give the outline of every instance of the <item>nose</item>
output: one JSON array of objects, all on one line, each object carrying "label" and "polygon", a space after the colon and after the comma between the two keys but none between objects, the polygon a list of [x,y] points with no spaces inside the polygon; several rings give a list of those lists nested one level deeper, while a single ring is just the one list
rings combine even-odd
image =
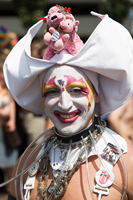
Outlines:
[{"label": "nose", "polygon": [[63,21],[61,21],[60,24],[60,26],[63,26],[67,24]]},{"label": "nose", "polygon": [[65,91],[61,93],[60,99],[58,105],[62,110],[67,111],[72,107],[73,103],[72,103],[70,95]]}]

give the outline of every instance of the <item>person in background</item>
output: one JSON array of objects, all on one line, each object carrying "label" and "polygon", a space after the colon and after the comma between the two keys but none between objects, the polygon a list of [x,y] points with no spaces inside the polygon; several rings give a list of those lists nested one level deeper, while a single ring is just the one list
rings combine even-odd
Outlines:
[{"label": "person in background", "polygon": [[114,111],[109,114],[107,119],[108,123],[108,127],[116,132],[124,138],[129,142],[132,144],[133,144],[133,94],[132,97],[123,105]]},{"label": "person in background", "polygon": [[[3,179],[10,179],[11,177],[12,171],[20,154],[19,152],[21,148],[21,142],[22,142],[19,134],[17,131],[16,106],[16,102],[15,102],[6,86],[3,73],[3,64],[7,56],[13,48],[17,43],[18,41],[18,37],[16,33],[14,32],[10,32],[6,27],[1,25],[0,28],[0,161],[1,177],[3,177]],[[12,141],[12,145],[8,144],[10,143],[10,136],[8,142],[5,132],[11,135]],[[9,186],[8,184],[4,191],[8,192],[9,194]]]},{"label": "person in background", "polygon": [[[12,132],[16,130],[16,109],[15,102],[6,86],[3,73],[3,64],[6,56],[2,51],[0,54],[0,169],[2,169],[5,174],[5,175],[9,180],[11,177],[12,171],[17,161],[18,157],[18,151],[16,148],[12,148],[7,145],[6,142],[4,133],[4,128],[7,132]],[[6,189],[7,192],[9,192],[9,184]]]},{"label": "person in background", "polygon": [[[53,124],[49,118],[44,114],[45,115],[35,113],[28,110],[21,108],[23,107],[18,106],[18,114],[21,121],[22,129],[23,129],[23,133],[25,136],[26,141],[25,146],[25,148],[33,141],[37,138],[38,134],[40,134],[44,132],[46,130],[52,127],[53,125]],[[45,51],[46,51],[46,47],[43,42],[42,42],[38,39],[34,39],[31,45],[31,53],[32,57],[38,58],[42,58]]]}]

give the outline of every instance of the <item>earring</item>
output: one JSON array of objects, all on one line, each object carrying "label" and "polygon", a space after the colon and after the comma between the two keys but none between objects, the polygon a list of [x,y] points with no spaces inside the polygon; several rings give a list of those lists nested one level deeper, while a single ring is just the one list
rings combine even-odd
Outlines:
[{"label": "earring", "polygon": [[91,103],[89,101],[88,106],[89,109],[91,107]]},{"label": "earring", "polygon": [[45,109],[45,102],[43,102],[43,106]]}]

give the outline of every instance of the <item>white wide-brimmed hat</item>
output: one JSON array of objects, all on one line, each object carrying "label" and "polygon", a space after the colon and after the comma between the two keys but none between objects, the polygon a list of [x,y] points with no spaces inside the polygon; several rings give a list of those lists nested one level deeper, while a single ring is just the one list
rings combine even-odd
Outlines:
[{"label": "white wide-brimmed hat", "polygon": [[107,15],[101,15],[93,12],[92,14],[101,18],[101,21],[90,36],[87,41],[79,52],[74,56],[71,55],[63,51],[59,54],[57,54],[50,60],[36,59],[38,58],[31,57],[31,48],[30,48],[32,40],[42,25],[43,23],[43,19],[30,28],[26,35],[19,41],[8,56],[4,64],[4,74],[6,83],[12,95],[18,104],[22,107],[28,110],[32,111],[36,113],[44,113],[43,102],[41,93],[41,89],[40,78],[42,73],[45,73],[46,70],[56,64],[63,65],[68,65],[78,67],[85,72],[95,87],[98,93],[100,98],[100,102],[98,105],[97,115],[102,115],[110,112],[121,106],[123,104],[130,98],[133,93],[133,41],[131,36],[127,30],[120,24],[113,20]]}]

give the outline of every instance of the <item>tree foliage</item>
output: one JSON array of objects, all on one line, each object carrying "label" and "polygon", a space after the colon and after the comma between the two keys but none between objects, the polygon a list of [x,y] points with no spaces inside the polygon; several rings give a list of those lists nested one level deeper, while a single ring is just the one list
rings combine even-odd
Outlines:
[{"label": "tree foliage", "polygon": [[108,14],[111,18],[121,23],[122,23],[123,19],[126,17],[130,7],[130,1],[128,0],[105,0],[104,2],[100,4],[99,8],[99,12],[104,14]]},{"label": "tree foliage", "polygon": [[41,17],[45,16],[46,10],[46,0],[13,0],[13,4],[18,14],[22,20],[25,27],[29,27],[31,26],[38,21],[38,18]]}]

